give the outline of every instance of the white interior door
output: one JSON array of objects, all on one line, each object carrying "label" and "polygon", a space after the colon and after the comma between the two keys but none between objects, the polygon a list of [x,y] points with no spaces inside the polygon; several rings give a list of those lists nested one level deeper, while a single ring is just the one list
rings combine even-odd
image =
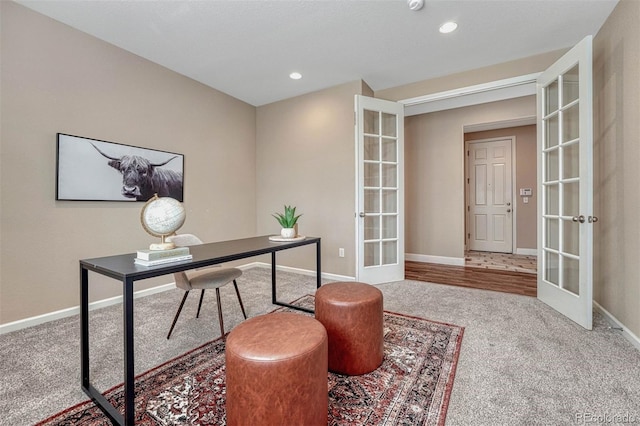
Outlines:
[{"label": "white interior door", "polygon": [[468,246],[470,250],[493,252],[512,253],[513,243],[512,169],[512,137],[487,141],[470,141],[467,145],[468,179],[468,193],[469,197],[468,212]]},{"label": "white interior door", "polygon": [[356,123],[356,151],[357,171],[356,186],[357,255],[356,280],[372,284],[404,280],[404,111],[404,107],[399,103],[357,95],[355,99]]},{"label": "white interior door", "polygon": [[598,220],[593,215],[592,151],[593,147],[592,114],[592,39],[589,35],[547,70],[539,76],[537,85],[538,115],[538,177],[540,192],[538,199],[538,298],[587,329],[592,329],[592,258],[593,222]]}]

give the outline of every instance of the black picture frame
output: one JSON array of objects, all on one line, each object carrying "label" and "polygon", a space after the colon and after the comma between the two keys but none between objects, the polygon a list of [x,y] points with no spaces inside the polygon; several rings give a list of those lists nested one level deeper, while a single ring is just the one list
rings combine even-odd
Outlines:
[{"label": "black picture frame", "polygon": [[139,147],[96,139],[57,133],[56,183],[56,200],[79,201],[122,201],[126,202],[139,201],[145,202],[156,193],[161,197],[172,197],[183,203],[184,187],[184,155],[176,153]]}]

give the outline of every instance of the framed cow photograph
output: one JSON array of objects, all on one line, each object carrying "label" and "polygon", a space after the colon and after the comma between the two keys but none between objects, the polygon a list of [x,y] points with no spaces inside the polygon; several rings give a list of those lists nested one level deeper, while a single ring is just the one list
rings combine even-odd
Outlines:
[{"label": "framed cow photograph", "polygon": [[57,157],[56,200],[93,201],[146,201],[156,194],[160,197],[170,197],[182,202],[183,196],[184,156],[176,153],[150,149],[59,133],[57,133]]}]

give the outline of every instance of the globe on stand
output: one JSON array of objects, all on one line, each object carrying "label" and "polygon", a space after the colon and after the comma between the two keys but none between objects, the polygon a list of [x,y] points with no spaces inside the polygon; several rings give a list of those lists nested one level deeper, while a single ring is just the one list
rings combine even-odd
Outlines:
[{"label": "globe on stand", "polygon": [[152,198],[148,200],[142,208],[140,217],[142,226],[146,232],[155,237],[161,238],[161,242],[149,245],[150,250],[166,250],[175,248],[175,244],[165,241],[166,237],[172,235],[184,224],[186,217],[186,213],[184,208],[180,202],[170,197],[158,197],[156,193]]}]

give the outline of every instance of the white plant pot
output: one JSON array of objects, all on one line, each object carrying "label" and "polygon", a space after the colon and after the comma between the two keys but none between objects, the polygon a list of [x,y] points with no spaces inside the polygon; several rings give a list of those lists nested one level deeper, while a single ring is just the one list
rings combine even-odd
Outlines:
[{"label": "white plant pot", "polygon": [[281,237],[286,238],[295,238],[296,236],[296,232],[295,228],[282,228],[281,231]]}]

